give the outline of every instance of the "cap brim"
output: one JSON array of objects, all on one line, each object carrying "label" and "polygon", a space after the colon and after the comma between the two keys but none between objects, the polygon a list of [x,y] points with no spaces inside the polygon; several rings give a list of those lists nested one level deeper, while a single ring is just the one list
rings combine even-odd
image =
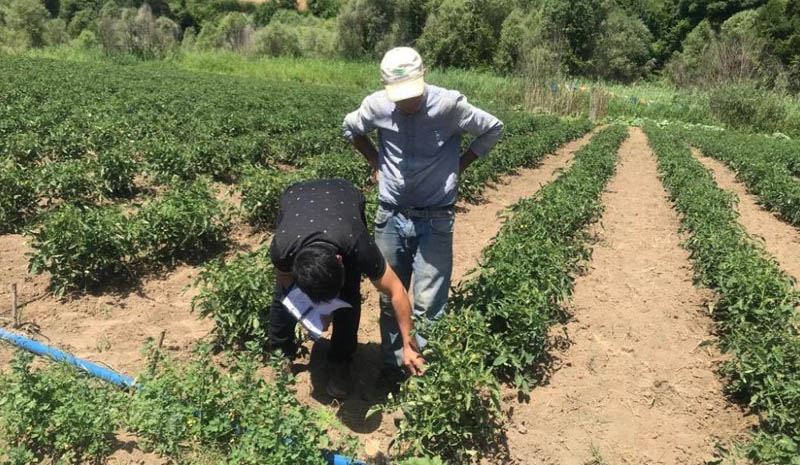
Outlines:
[{"label": "cap brim", "polygon": [[389,100],[396,102],[403,100],[420,96],[424,93],[425,85],[424,76],[417,77],[419,78],[392,84],[387,84],[385,87]]}]

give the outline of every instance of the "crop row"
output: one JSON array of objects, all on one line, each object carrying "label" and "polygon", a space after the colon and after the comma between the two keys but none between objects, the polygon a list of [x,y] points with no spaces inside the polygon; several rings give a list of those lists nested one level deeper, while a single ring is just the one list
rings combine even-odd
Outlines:
[{"label": "crop row", "polygon": [[199,182],[176,185],[161,197],[146,204],[129,216],[116,206],[98,207],[81,207],[68,204],[57,208],[45,215],[28,231],[34,251],[29,254],[29,269],[35,273],[50,272],[51,286],[57,296],[73,291],[95,288],[112,283],[130,283],[143,267],[162,264],[170,265],[179,260],[195,262],[220,249],[225,243],[230,224],[229,214],[221,203],[216,199],[207,185]]},{"label": "crop row", "polygon": [[790,141],[769,138],[762,136],[713,131],[704,129],[685,130],[686,138],[705,154],[722,161],[735,171],[738,179],[745,183],[749,190],[755,194],[763,205],[770,210],[778,213],[788,222],[800,228],[800,180],[797,176],[800,172],[800,147]]},{"label": "crop row", "polygon": [[[0,95],[5,103],[0,120],[0,158],[9,157],[24,163],[82,158],[89,154],[121,148],[145,155],[148,160],[158,161],[164,159],[197,162],[199,171],[214,174],[214,170],[223,170],[236,161],[248,160],[259,162],[296,159],[328,151],[332,145],[345,146],[340,136],[341,119],[348,110],[357,107],[358,97],[329,88],[235,77],[93,63],[74,63],[36,59],[4,57],[0,62]],[[161,165],[166,174],[183,174],[169,172],[168,165]]]},{"label": "crop row", "polygon": [[673,132],[650,125],[645,128],[651,146],[656,153],[663,181],[677,209],[683,214],[681,223],[691,235],[685,245],[691,250],[697,281],[716,291],[718,298],[714,305],[713,313],[721,331],[721,348],[735,356],[722,365],[721,372],[728,380],[727,390],[763,419],[754,441],[745,447],[750,459],[757,463],[797,463],[797,453],[800,447],[800,342],[798,331],[800,320],[797,314],[800,298],[792,280],[782,272],[776,262],[763,248],[752,241],[737,220],[734,196],[718,188],[711,173],[695,160],[677,131]]},{"label": "crop row", "polygon": [[33,368],[31,354],[18,352],[12,361],[10,371],[0,371],[0,403],[6,412],[0,417],[0,457],[8,465],[25,465],[33,463],[103,463],[118,442],[114,435],[122,430],[137,436],[140,447],[170,459],[170,463],[222,463],[234,465],[282,465],[288,463],[303,465],[325,465],[322,450],[333,449],[348,455],[353,454],[355,441],[350,438],[330,439],[326,430],[336,422],[300,404],[293,390],[294,379],[275,368],[275,378],[267,382],[258,372],[260,352],[248,352],[228,357],[222,370],[207,347],[201,346],[182,368],[162,355],[156,366],[155,350],[150,350],[149,369],[137,378],[139,388],[125,393],[91,379],[70,367],[51,364]]},{"label": "crop row", "polygon": [[599,218],[602,211],[600,196],[615,168],[617,149],[628,133],[624,127],[614,126],[595,135],[589,144],[576,153],[574,162],[567,172],[534,196],[515,205],[507,222],[484,254],[478,274],[459,289],[450,301],[451,311],[431,328],[423,328],[429,341],[424,353],[428,366],[425,376],[411,378],[402,386],[400,394],[384,408],[401,409],[403,413],[396,439],[403,452],[413,454],[439,455],[458,463],[467,463],[496,446],[503,432],[499,382],[511,382],[524,391],[529,390],[546,359],[547,329],[559,316],[561,303],[571,295],[573,283],[570,273],[575,271],[577,264],[589,256],[590,250],[586,245],[585,226]]}]

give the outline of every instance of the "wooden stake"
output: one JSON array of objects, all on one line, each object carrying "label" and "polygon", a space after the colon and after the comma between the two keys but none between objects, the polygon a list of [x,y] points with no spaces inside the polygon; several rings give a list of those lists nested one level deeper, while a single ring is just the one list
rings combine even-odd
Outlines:
[{"label": "wooden stake", "polygon": [[162,330],[160,334],[158,342],[156,351],[154,355],[153,360],[151,363],[150,370],[151,373],[154,373],[158,360],[165,336],[166,330]]},{"label": "wooden stake", "polygon": [[18,308],[17,287],[16,283],[11,284],[12,298],[12,312],[13,328],[20,328],[20,318]]}]

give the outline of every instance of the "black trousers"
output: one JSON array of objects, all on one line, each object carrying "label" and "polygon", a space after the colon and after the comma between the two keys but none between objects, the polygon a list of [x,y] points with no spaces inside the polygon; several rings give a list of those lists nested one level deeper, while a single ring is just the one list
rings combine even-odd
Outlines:
[{"label": "black trousers", "polygon": [[[350,362],[357,348],[357,337],[360,321],[361,306],[360,283],[360,273],[345,264],[346,276],[344,285],[340,293],[339,298],[350,304],[353,308],[336,310],[333,314],[333,329],[330,350],[327,357],[330,362]],[[276,285],[273,294],[273,300],[270,315],[269,342],[271,350],[281,350],[286,356],[293,357],[297,349],[295,338],[295,329],[297,321],[281,302],[284,296],[283,290],[276,278]]]}]

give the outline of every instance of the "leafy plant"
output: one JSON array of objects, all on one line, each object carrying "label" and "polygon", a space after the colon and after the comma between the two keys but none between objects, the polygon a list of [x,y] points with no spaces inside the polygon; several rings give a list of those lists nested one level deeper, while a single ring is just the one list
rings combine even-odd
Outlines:
[{"label": "leafy plant", "polygon": [[148,259],[163,261],[173,264],[178,260],[197,261],[222,247],[226,240],[226,235],[230,227],[230,221],[219,202],[212,194],[208,186],[199,181],[192,184],[178,184],[162,197],[144,206],[134,217],[135,240],[139,251]]},{"label": "leafy plant", "polygon": [[744,447],[749,458],[759,463],[793,463],[797,457],[797,445],[800,441],[800,395],[800,338],[798,332],[800,324],[796,309],[800,304],[800,294],[794,287],[793,281],[782,272],[772,257],[751,239],[738,222],[731,195],[718,188],[710,172],[692,157],[680,134],[648,125],[645,129],[658,159],[663,181],[672,197],[677,209],[683,213],[682,224],[690,235],[686,245],[691,251],[697,280],[718,292],[713,314],[720,326],[722,349],[734,356],[722,366],[721,372],[728,380],[728,391],[761,415],[763,419],[754,441]]},{"label": "leafy plant", "polygon": [[243,346],[245,342],[252,341],[266,349],[269,324],[269,313],[272,303],[272,294],[275,284],[275,280],[271,263],[266,255],[267,247],[260,251],[247,255],[240,255],[227,264],[222,261],[211,261],[197,278],[196,285],[200,287],[200,292],[192,301],[192,309],[199,312],[202,317],[211,317],[215,323],[214,330],[219,344],[225,347]]},{"label": "leafy plant", "polygon": [[727,132],[721,133],[697,128],[685,131],[686,138],[700,148],[704,154],[719,159],[736,171],[738,179],[745,183],[750,191],[754,193],[767,208],[778,213],[788,222],[796,226],[800,226],[800,184],[794,175],[800,164],[800,149],[790,141],[783,141],[762,136]]},{"label": "leafy plant", "polygon": [[[140,378],[144,387],[134,393],[129,404],[128,427],[158,452],[180,460],[189,452],[221,455],[226,463],[247,465],[296,463],[301,464],[326,464],[320,449],[334,446],[319,423],[316,413],[300,404],[291,389],[294,379],[274,366],[275,379],[268,383],[257,372],[258,352],[249,352],[229,361],[231,368],[228,374],[223,373],[214,364],[208,347],[200,346],[191,362],[183,369],[168,360],[161,363],[161,372]],[[344,453],[352,452],[345,448]]]},{"label": "leafy plant", "polygon": [[37,275],[48,271],[51,275],[51,287],[57,296],[61,296],[70,291],[82,290],[132,275],[129,267],[133,253],[133,241],[128,221],[116,208],[83,208],[70,205],[66,205],[47,214],[26,233],[32,238],[31,247],[35,250],[29,254],[29,270]]},{"label": "leafy plant", "polygon": [[4,464],[15,465],[49,461],[60,464],[85,463],[100,463],[111,451],[114,430],[118,425],[118,412],[114,406],[118,406],[121,394],[86,377],[66,366],[59,365],[49,369],[35,369],[31,367],[33,355],[18,350],[12,360],[10,373],[0,372],[0,407],[4,412],[0,419],[0,456],[5,456]]},{"label": "leafy plant", "polygon": [[36,195],[33,183],[25,173],[23,167],[11,161],[0,163],[0,233],[18,232],[36,211]]},{"label": "leafy plant", "polygon": [[238,186],[242,194],[242,207],[251,223],[265,227],[274,226],[277,218],[280,196],[286,187],[294,183],[311,177],[310,173],[303,171],[286,173],[273,169],[264,169],[249,165],[244,171],[243,177]]},{"label": "leafy plant", "polygon": [[56,200],[79,204],[88,204],[97,198],[97,187],[91,174],[92,165],[84,160],[67,160],[45,165],[40,174],[37,189],[38,195],[47,199],[52,204]]},{"label": "leafy plant", "polygon": [[546,186],[533,198],[521,201],[512,208],[512,215],[484,254],[478,275],[457,290],[450,303],[453,310],[430,328],[421,329],[429,341],[423,354],[429,363],[424,376],[411,378],[402,387],[399,397],[389,402],[386,408],[402,410],[404,414],[397,435],[400,452],[405,455],[439,455],[456,463],[469,463],[498,445],[502,431],[502,411],[500,406],[498,381],[514,382],[519,389],[528,390],[536,375],[536,364],[544,360],[548,327],[558,315],[558,307],[572,292],[572,279],[570,275],[579,261],[588,257],[583,231],[587,224],[597,219],[602,211],[599,199],[604,187],[614,172],[616,151],[628,133],[625,127],[613,126],[594,136],[589,144],[577,152],[571,168],[556,181]]}]

